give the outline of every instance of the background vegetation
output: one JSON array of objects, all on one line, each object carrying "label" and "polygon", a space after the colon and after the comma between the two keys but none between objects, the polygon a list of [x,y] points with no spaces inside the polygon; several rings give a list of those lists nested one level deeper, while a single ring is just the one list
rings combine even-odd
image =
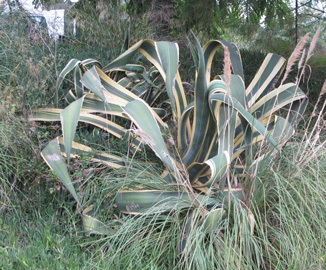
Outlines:
[{"label": "background vegetation", "polygon": [[[319,95],[326,77],[325,32],[325,5],[322,1],[299,1],[297,10],[287,1],[257,1],[212,1],[150,0],[142,1],[130,0],[123,4],[118,1],[103,1],[81,0],[68,13],[68,18],[77,18],[77,36],[72,35],[71,26],[67,25],[65,39],[54,41],[49,37],[45,28],[41,26],[19,7],[19,1],[7,1],[13,9],[8,13],[2,13],[0,19],[0,252],[0,269],[175,269],[265,269],[326,269],[326,184],[325,127],[323,106],[324,96]],[[250,208],[256,219],[254,235],[250,231],[250,221],[240,207],[235,206],[229,220],[234,229],[225,232],[224,241],[219,243],[219,254],[212,245],[207,245],[207,238],[214,238],[214,233],[206,234],[200,225],[189,236],[193,249],[186,250],[184,257],[178,256],[178,247],[184,226],[183,213],[176,211],[170,214],[168,221],[163,223],[160,215],[147,215],[131,218],[122,215],[123,227],[113,236],[86,236],[74,201],[40,157],[40,153],[48,141],[61,134],[59,125],[26,121],[32,107],[65,107],[64,95],[72,86],[72,76],[66,79],[60,91],[55,87],[58,75],[70,59],[95,58],[105,65],[122,53],[127,34],[131,45],[141,39],[168,40],[178,42],[180,50],[181,73],[190,75],[182,78],[192,84],[195,71],[186,36],[190,30],[195,32],[202,44],[211,39],[233,40],[240,48],[248,85],[268,51],[289,57],[297,41],[307,32],[314,33],[321,24],[321,35],[300,86],[309,97],[310,103],[296,136],[286,147],[282,156],[275,159],[268,170],[258,171],[254,178],[248,180],[254,195]],[[112,170],[99,166],[92,168],[85,158],[73,164],[73,179],[90,183],[83,190],[85,198],[100,205],[105,205],[107,210],[93,209],[101,221],[116,219],[118,214],[112,210],[113,200],[107,200],[107,194],[120,190],[122,186],[144,183],[141,173],[146,172],[151,175],[160,175],[151,163],[155,158],[147,148],[137,159],[148,162],[126,170]],[[108,140],[98,130],[87,127],[77,132],[78,142],[84,142],[91,137],[90,145],[103,151],[100,145],[104,142],[112,152],[117,152],[127,160],[126,141]],[[215,75],[223,71],[223,55],[217,55]],[[160,188],[159,177],[154,177],[145,183]],[[49,7],[59,1],[33,1]],[[295,68],[287,80],[294,81],[298,72]]]}]

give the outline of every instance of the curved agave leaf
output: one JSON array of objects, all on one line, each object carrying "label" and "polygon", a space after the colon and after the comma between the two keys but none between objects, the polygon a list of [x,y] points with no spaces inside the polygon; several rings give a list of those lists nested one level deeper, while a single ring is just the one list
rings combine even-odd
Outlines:
[{"label": "curved agave leaf", "polygon": [[230,106],[224,104],[220,104],[222,105],[219,105],[218,116],[219,121],[218,122],[218,153],[223,153],[221,152],[226,151],[232,155],[233,151],[234,143],[235,131],[237,114],[235,110]]},{"label": "curved agave leaf", "polygon": [[100,69],[96,67],[95,66],[95,71],[96,71],[101,80],[101,82],[105,90],[107,90],[107,92],[115,96],[115,97],[119,97],[127,102],[137,99],[139,98],[134,94],[125,88],[123,87],[113,80],[108,76]]},{"label": "curved agave leaf", "polygon": [[37,109],[33,109],[31,115],[30,115],[28,120],[31,121],[60,121],[60,114],[63,109],[49,108],[41,108]]},{"label": "curved agave leaf", "polygon": [[[141,79],[137,77],[136,81],[135,78],[132,79],[133,83],[130,83],[130,79],[129,78],[125,78],[121,79],[118,83],[122,86],[121,81],[124,80],[130,84],[126,85],[122,85],[125,87],[133,88],[134,91],[135,86],[136,88],[135,84],[139,86],[140,85],[144,85],[145,81],[146,82],[153,87],[160,90],[162,89],[158,86],[154,84],[153,79],[157,78],[157,76],[153,76],[153,66],[148,73],[152,75],[148,75],[144,66],[133,64],[129,64],[116,70],[123,71],[124,71],[128,77],[132,77],[134,75],[138,74],[142,77]],[[158,70],[154,67],[156,71]]]},{"label": "curved agave leaf", "polygon": [[[230,86],[230,92],[229,94],[235,99],[245,108],[246,108],[245,88],[245,85],[243,79],[238,75],[233,75],[232,73],[231,77]],[[224,88],[224,87],[220,86],[221,82],[218,80],[213,80],[209,85],[209,91],[217,87],[221,87]],[[226,80],[225,75],[220,75],[219,77],[223,80],[224,84]],[[225,90],[226,88],[226,84],[225,86]]]},{"label": "curved agave leaf", "polygon": [[80,98],[84,95],[84,88],[81,82],[82,75],[83,73],[81,69],[79,66],[75,68],[74,75],[74,84],[75,92],[77,97]]},{"label": "curved agave leaf", "polygon": [[[83,76],[82,80],[83,84],[97,95],[101,100],[109,105],[111,103],[122,107],[126,106],[129,101],[140,99],[136,95],[126,89],[110,78],[102,71],[96,67],[94,67],[87,71]],[[155,117],[161,125],[165,127],[166,125],[160,117],[154,112]]]},{"label": "curved agave leaf", "polygon": [[275,112],[285,107],[285,106],[294,102],[306,99],[306,96],[300,88],[296,85],[292,83],[287,83],[270,92],[264,96],[259,100],[250,108],[250,112],[255,115],[258,119],[264,118],[266,115],[270,115]]},{"label": "curved agave leaf", "polygon": [[[261,122],[272,136],[278,145],[278,149],[293,135],[294,128],[283,118],[279,117],[273,114],[272,117],[267,117]],[[234,147],[235,150],[233,156],[232,160],[236,160],[242,152],[248,148],[252,149],[254,144],[265,140],[265,137],[258,132],[252,132],[249,144],[245,144],[243,140],[243,133],[239,134],[235,140]],[[260,149],[260,155],[268,150],[273,151],[276,149],[271,144],[268,148],[261,146]],[[250,158],[255,157],[251,150],[250,154],[251,154]],[[281,130],[278,129],[281,128]]]},{"label": "curved agave leaf", "polygon": [[157,103],[158,98],[164,93],[165,89],[164,84],[161,83],[158,87],[160,89],[153,89],[152,91],[148,91],[144,97],[143,98],[150,106],[154,106],[154,105],[158,106],[162,106],[163,103],[168,103],[167,99],[166,101],[165,99],[160,105],[158,104]]},{"label": "curved agave leaf", "polygon": [[176,43],[166,42],[155,42],[151,40],[142,40],[137,43],[113,61],[104,68],[105,72],[119,68],[126,65],[131,59],[137,51],[143,54],[157,69],[160,73],[165,82],[166,86],[167,92],[171,101],[172,106],[173,110],[173,117],[180,118],[183,110],[187,105],[187,103],[183,87],[181,81],[180,76],[177,70],[178,64],[178,46]]},{"label": "curved agave leaf", "polygon": [[59,76],[57,80],[56,88],[58,89],[60,88],[63,81],[67,74],[73,70],[81,61],[77,59],[71,59],[67,64],[64,69],[63,69],[59,75]]},{"label": "curved agave leaf", "polygon": [[234,74],[239,75],[244,81],[244,75],[243,71],[242,62],[239,49],[237,47],[234,43],[218,40],[213,40],[206,43],[203,47],[204,57],[206,65],[206,79],[208,83],[210,80],[210,74],[213,58],[216,52],[219,48],[227,47],[230,53],[230,57],[232,68]]},{"label": "curved agave leaf", "polygon": [[[213,185],[218,182],[220,189],[224,191],[225,183],[225,177],[227,170],[228,166],[231,162],[230,158],[230,154],[226,151],[210,159],[203,163],[198,163],[196,162],[192,164],[187,168],[189,175],[191,183],[195,188],[211,187]],[[205,183],[197,181],[199,178],[208,173],[210,176]]]},{"label": "curved agave leaf", "polygon": [[[198,69],[199,65],[199,61],[197,52],[190,39],[187,35],[186,37],[188,42],[188,46],[190,50],[192,57],[192,59],[194,63],[196,69]],[[195,35],[193,34],[195,33],[191,32],[193,36]]]},{"label": "curved agave leaf", "polygon": [[140,190],[136,191],[122,191],[117,194],[116,201],[117,206],[120,211],[124,213],[136,215],[139,214],[151,213],[152,214],[156,213],[160,213],[179,209],[192,207],[194,205],[195,199],[203,205],[214,205],[218,203],[215,200],[206,196],[200,195],[196,195],[196,198],[192,198],[192,194],[186,192],[178,191],[147,190]]},{"label": "curved agave leaf", "polygon": [[[241,153],[248,148],[252,148],[251,146],[256,143],[265,139],[265,137],[258,132],[253,131],[248,123],[248,122],[243,123],[239,124],[235,130],[234,148],[234,152],[232,160],[236,159],[240,154]],[[267,117],[263,119],[259,119],[260,123],[272,134],[274,130],[275,123],[277,116],[275,115],[271,115],[273,116],[267,116]],[[247,128],[250,129],[250,132],[247,131],[243,132],[243,126],[249,127]],[[253,156],[252,152],[246,154]]]},{"label": "curved agave leaf", "polygon": [[216,89],[215,91],[211,91],[209,99],[210,98],[212,111],[216,111],[216,107],[217,109],[222,103],[232,107],[233,108],[240,114],[241,114],[243,118],[250,126],[256,130],[265,138],[277,149],[278,149],[277,143],[275,141],[271,135],[267,130],[263,124],[261,123],[241,105],[238,101],[227,95],[226,91],[222,89]]},{"label": "curved agave leaf", "polygon": [[82,205],[81,204],[72,182],[70,178],[68,170],[65,162],[61,155],[61,151],[60,151],[58,139],[56,138],[48,143],[48,145],[42,150],[41,154],[43,158],[46,162],[48,166],[52,169],[64,185],[72,195],[80,207]]},{"label": "curved agave leaf", "polygon": [[168,115],[166,110],[165,109],[157,108],[152,108],[155,113],[163,120],[168,116],[166,115]]},{"label": "curved agave leaf", "polygon": [[146,73],[145,67],[141,65],[135,64],[127,64],[127,65],[120,67],[114,70],[121,71],[136,73],[143,74],[144,72]]},{"label": "curved agave leaf", "polygon": [[246,90],[246,97],[247,103],[249,108],[258,100],[260,96],[263,96],[273,89],[276,82],[284,68],[286,60],[282,57],[276,54],[269,53],[266,57],[254,78]]},{"label": "curved agave leaf", "polygon": [[[288,84],[282,85],[278,88],[270,92],[263,97],[258,101],[250,108],[250,112],[265,126],[269,126],[269,130],[273,135],[274,129],[274,124],[278,118],[272,114],[288,105],[293,105],[289,107],[290,115],[288,121],[295,129],[295,125],[301,118],[306,106],[306,97],[304,93],[295,84],[289,83]],[[243,132],[243,128],[242,130],[239,122],[236,131],[235,147],[237,148],[243,140],[244,137]],[[252,140],[256,142],[262,140],[257,138],[258,134],[255,135],[251,134],[250,139],[250,143]],[[292,128],[288,127],[287,130],[292,130]],[[249,143],[246,141],[247,145]]]},{"label": "curved agave leaf", "polygon": [[[280,147],[286,143],[294,134],[295,130],[291,124],[284,118],[277,116],[273,115],[271,121],[267,120],[269,122],[267,127],[269,131],[273,137]],[[250,166],[247,170],[249,174],[254,174],[258,167],[261,169],[269,165],[270,163],[270,155],[266,155],[268,151],[272,152],[276,150],[273,147],[269,146],[269,148],[261,154],[254,160],[252,162]],[[252,144],[262,141],[264,138],[259,133],[255,133],[253,136]],[[244,165],[240,166],[236,166],[237,174],[239,175],[243,174],[244,170]],[[233,159],[235,160],[240,154],[244,149],[240,149],[234,154]],[[267,121],[266,124],[267,126]]]},{"label": "curved agave leaf", "polygon": [[[94,93],[104,102],[108,102],[109,100],[108,101],[105,95],[104,95],[102,83],[101,84],[100,78],[94,66],[93,68],[89,70],[86,72],[85,73],[82,78],[81,81],[83,84],[85,86]],[[108,99],[110,98],[109,96]]]},{"label": "curved agave leaf", "polygon": [[122,54],[110,63],[104,67],[104,72],[109,72],[110,70],[114,70],[123,66],[127,65],[132,58],[136,53],[137,52],[141,52],[149,61],[153,63],[154,61],[157,65],[159,62],[159,60],[156,54],[155,48],[154,41],[147,39],[139,41]]},{"label": "curved agave leaf", "polygon": [[[82,111],[81,112],[79,116],[79,121],[82,122],[91,124],[100,128],[117,137],[117,138],[121,138],[126,134],[127,130],[119,125],[111,121],[99,116],[90,114]],[[60,121],[60,115],[63,110],[61,109],[55,109],[51,108],[47,109],[41,108],[43,109],[36,109],[32,111],[32,116],[29,117],[29,120],[34,121]]]},{"label": "curved agave leaf", "polygon": [[85,97],[82,109],[84,111],[82,112],[93,113],[100,113],[112,115],[121,117],[125,118],[126,117],[122,114],[123,110],[121,106],[108,102],[104,102],[96,95],[92,93],[88,93]]},{"label": "curved agave leaf", "polygon": [[[180,118],[182,113],[184,109],[187,105],[187,103],[183,87],[181,81],[182,80],[176,77],[180,77],[178,73],[179,55],[179,48],[176,43],[164,42],[156,42],[155,45],[160,62],[164,72],[162,76],[165,82],[167,92],[171,101],[172,108],[176,115],[178,119]],[[176,84],[177,81],[179,82]]]},{"label": "curved agave leaf", "polygon": [[194,108],[194,102],[191,102],[184,110],[181,117],[178,122],[178,127],[177,140],[178,148],[182,150],[183,151],[185,151],[189,144],[187,134],[188,134],[187,130],[188,130],[190,114],[193,112]]},{"label": "curved agave leaf", "polygon": [[93,64],[92,63],[99,65],[101,68],[101,63],[96,60],[92,59],[88,59],[81,61],[77,59],[71,59],[65,67],[61,72],[57,80],[56,87],[58,89],[60,88],[64,79],[67,75],[69,73],[74,69],[75,69],[74,77],[75,87],[77,97],[81,97],[84,94],[80,85],[79,82],[80,76],[81,78],[82,71],[79,67],[80,64],[83,65]]},{"label": "curved agave leaf", "polygon": [[[78,157],[81,155],[91,155],[91,161],[98,162],[106,165],[112,168],[122,168],[123,166],[127,166],[128,164],[125,160],[118,156],[106,153],[107,152],[100,152],[96,151],[90,147],[87,146],[73,141],[72,144],[71,151],[70,153],[71,157]],[[58,137],[59,146],[62,153],[64,153],[64,146],[63,139],[62,137]]]},{"label": "curved agave leaf", "polygon": [[154,151],[157,156],[173,171],[176,169],[176,162],[173,157],[169,152],[166,146],[159,127],[157,122],[155,118],[153,110],[142,100],[134,100],[126,105],[124,109],[126,113],[129,117],[137,126],[139,130],[134,131],[137,135],[141,137]]},{"label": "curved agave leaf", "polygon": [[[243,107],[247,109],[247,104],[245,94],[245,86],[244,82],[240,76],[236,75],[231,75],[230,88],[230,92],[229,94],[243,106]],[[245,134],[241,137],[241,142],[243,142],[248,145],[250,145],[252,141],[252,129],[251,129],[249,124],[240,113],[237,118],[237,122],[235,130],[234,130],[236,135],[240,132],[244,132],[241,134]],[[251,150],[252,150],[249,146],[247,156],[252,156]],[[225,82],[226,80],[225,76],[221,74],[220,78]],[[233,135],[234,136],[235,136],[233,131],[232,129]],[[230,154],[233,151],[229,151]],[[232,142],[233,144],[233,140],[232,138]]]},{"label": "curved agave leaf", "polygon": [[130,37],[130,28],[128,28],[126,32],[126,35],[123,46],[121,48],[120,53],[122,53],[126,51],[129,47]]},{"label": "curved agave leaf", "polygon": [[[138,98],[138,97],[126,89],[110,78],[105,74],[102,71],[101,78],[99,74],[100,70],[95,67],[87,71],[83,76],[81,82],[89,89],[93,92],[104,102],[109,102],[120,106],[124,106],[130,101]],[[101,80],[102,78],[105,83],[106,81],[106,89],[109,91],[104,91],[105,88]]]},{"label": "curved agave leaf", "polygon": [[74,139],[75,134],[77,125],[78,123],[81,110],[84,99],[84,97],[82,97],[72,103],[63,110],[61,112],[60,117],[63,134],[64,142],[64,146],[67,157],[67,162],[69,166],[71,147],[72,149],[72,143]]},{"label": "curved agave leaf", "polygon": [[[232,76],[232,82],[234,91],[233,96],[240,100],[241,104],[245,105],[243,76],[242,64],[239,51],[234,44],[222,41],[213,41],[204,45],[202,53],[198,47],[199,67],[205,70],[207,83],[210,77],[210,69],[213,57],[218,48],[225,45],[230,51],[232,65],[234,70],[240,76]],[[195,159],[200,162],[214,156],[218,152],[216,148],[217,144],[217,134],[219,134],[216,128],[216,121],[215,124],[208,109],[209,116],[207,118],[207,129],[205,136],[202,141],[201,147]],[[219,145],[224,147],[220,149],[220,153],[226,150],[232,153],[230,146],[233,142],[229,140],[234,132],[233,127],[228,126],[229,135],[225,134],[225,139],[228,143],[228,147],[225,147],[226,144],[222,141]],[[236,118],[236,113],[233,113],[231,118],[229,120],[229,114],[232,110],[226,108],[228,112],[222,120],[223,124],[228,123],[234,125]],[[207,103],[203,105],[203,101],[200,110],[206,110],[202,108],[209,107],[208,97],[209,93],[213,86],[210,83],[205,97],[202,93],[200,96],[205,98]],[[219,119],[219,113],[212,111],[213,115],[217,115],[217,119]],[[195,100],[196,102],[196,97],[199,92],[196,85]],[[188,165],[186,155],[184,158],[185,163]],[[212,84],[222,84],[216,81]],[[223,136],[219,136],[220,140],[223,140]],[[195,114],[194,123],[195,123],[197,117]],[[198,118],[201,123],[203,118]],[[191,144],[189,145],[188,151],[190,150]],[[201,59],[203,60],[203,64],[200,63]],[[203,75],[200,80],[204,80]],[[200,71],[198,71],[198,80]],[[218,87],[226,87],[225,85]],[[191,135],[195,137],[195,134]],[[202,85],[200,88],[203,89]]]},{"label": "curved agave leaf", "polygon": [[71,103],[78,99],[72,91],[73,90],[69,90],[65,96],[66,101],[70,104]]},{"label": "curved agave leaf", "polygon": [[204,55],[199,42],[197,38],[195,37],[199,59],[199,64],[198,73],[196,79],[195,93],[194,106],[194,118],[193,123],[190,143],[188,149],[183,157],[183,161],[186,166],[188,166],[195,161],[202,162],[198,158],[202,152],[205,142],[205,138],[208,137],[208,129],[210,126],[210,122],[212,121],[209,106],[208,97],[207,84],[205,76],[205,67]]},{"label": "curved agave leaf", "polygon": [[[61,155],[61,152],[59,146],[59,138],[56,138],[48,143],[41,153],[42,157],[46,161],[47,165],[51,168],[58,177],[63,184],[72,195],[76,201],[79,206],[81,207],[80,199],[74,187],[68,172],[66,164]],[[82,213],[82,219],[85,232],[89,234],[91,233],[102,234],[113,234],[114,230],[100,221],[95,218],[88,215],[89,209],[85,209]]]},{"label": "curved agave leaf", "polygon": [[[232,159],[232,155],[235,145],[234,145],[237,128],[237,121],[241,123],[241,126],[239,125],[238,129],[242,128],[243,134],[241,142],[244,141],[248,145],[250,145],[252,140],[252,131],[248,122],[244,118],[241,114],[239,115],[236,110],[229,106],[224,104],[219,104],[221,105],[215,106],[215,110],[213,113],[217,121],[219,138],[218,142],[219,152],[226,150],[231,154],[230,158]],[[245,87],[243,79],[238,75],[231,75],[229,86],[229,95],[234,99],[240,103],[244,108],[246,107],[245,92]],[[217,81],[213,81],[210,85],[210,91],[214,92],[214,88],[221,88],[224,93],[227,88],[225,81],[226,79],[224,75],[220,76],[220,77],[226,85],[219,85],[222,83]],[[253,155],[249,151],[248,155]]]},{"label": "curved agave leaf", "polygon": [[131,83],[131,80],[129,78],[125,77],[121,79],[117,82],[117,83],[126,88],[128,88]]},{"label": "curved agave leaf", "polygon": [[89,237],[90,234],[105,235],[111,235],[115,233],[116,231],[111,227],[107,225],[95,218],[89,215],[88,214],[87,209],[85,209],[82,214],[82,219],[84,231]]}]

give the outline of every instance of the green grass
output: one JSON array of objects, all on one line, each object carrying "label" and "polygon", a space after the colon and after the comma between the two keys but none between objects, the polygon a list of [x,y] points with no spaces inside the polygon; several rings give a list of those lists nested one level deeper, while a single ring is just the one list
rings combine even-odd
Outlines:
[{"label": "green grass", "polygon": [[[326,181],[326,160],[325,149],[321,149],[317,156],[303,167],[298,168],[293,156],[299,143],[288,146],[284,156],[275,160],[273,165],[267,170],[258,172],[250,187],[252,196],[248,199],[246,208],[237,202],[227,210],[228,219],[217,224],[216,227],[207,231],[201,222],[199,212],[193,212],[190,219],[184,218],[191,215],[187,211],[171,212],[170,214],[131,216],[120,214],[114,209],[111,198],[106,198],[108,193],[118,189],[143,183],[156,188],[160,187],[159,178],[151,166],[115,171],[102,170],[83,191],[89,192],[84,201],[99,207],[105,205],[104,209],[95,207],[94,215],[103,221],[115,219],[118,215],[121,225],[117,226],[115,234],[108,236],[86,236],[83,231],[80,217],[76,211],[74,202],[66,191],[49,192],[51,187],[55,187],[58,182],[54,179],[39,184],[40,193],[32,190],[23,193],[16,190],[5,208],[0,211],[0,260],[2,269],[326,269]],[[192,229],[188,232],[183,254],[180,255],[180,243],[185,232],[186,224],[190,222]],[[255,218],[254,233],[251,235],[250,212]],[[145,178],[140,175],[145,172],[150,173],[152,178]]]},{"label": "green grass", "polygon": [[69,210],[69,203],[62,202],[59,204],[55,194],[50,194],[49,190],[54,184],[44,180],[47,170],[40,160],[37,142],[27,124],[18,119],[11,116],[0,121],[0,219],[0,269],[42,269],[79,268],[86,253],[80,253],[80,249],[77,244],[78,236],[75,230],[76,226],[74,222],[78,221],[75,211]]},{"label": "green grass", "polygon": [[78,220],[73,212],[69,212],[66,206],[63,214],[58,213],[58,208],[51,204],[41,209],[30,210],[26,212],[21,209],[17,209],[20,205],[11,211],[1,214],[0,224],[2,231],[0,238],[0,257],[1,255],[0,265],[1,269],[80,269],[85,263],[90,255],[88,251],[82,251],[79,242],[82,235],[75,233],[76,225],[72,222]]}]

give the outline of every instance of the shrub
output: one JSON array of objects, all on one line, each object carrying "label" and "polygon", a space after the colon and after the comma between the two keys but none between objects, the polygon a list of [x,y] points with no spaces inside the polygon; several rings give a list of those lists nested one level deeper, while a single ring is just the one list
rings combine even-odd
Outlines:
[{"label": "shrub", "polygon": [[[100,63],[88,68],[95,60],[71,60],[58,78],[58,88],[68,72],[74,70],[75,82],[75,90],[67,92],[67,99],[71,104],[64,109],[35,109],[30,119],[42,121],[61,121],[63,137],[58,137],[50,142],[42,152],[43,158],[74,197],[82,213],[85,232],[113,235],[122,228],[114,222],[105,224],[90,216],[92,206],[82,210],[86,197],[76,190],[68,172],[72,158],[91,154],[92,160],[114,168],[119,168],[137,166],[138,162],[131,159],[126,160],[106,152],[97,152],[86,146],[73,141],[78,121],[92,124],[118,138],[122,138],[131,131],[134,135],[129,145],[130,149],[139,149],[143,143],[147,144],[162,162],[165,168],[159,178],[159,188],[149,189],[151,178],[146,175],[146,171],[140,173],[144,179],[144,183],[138,180],[136,185],[132,185],[127,189],[107,191],[116,192],[114,202],[120,212],[131,215],[161,215],[164,224],[172,213],[179,213],[184,219],[183,232],[179,239],[181,254],[196,253],[190,240],[197,230],[208,233],[238,234],[234,231],[245,225],[249,243],[244,243],[246,258],[250,260],[250,254],[255,247],[255,243],[250,243],[250,234],[254,233],[255,219],[260,215],[252,215],[249,205],[253,202],[250,179],[256,175],[258,169],[269,164],[270,160],[292,136],[296,127],[304,112],[307,102],[306,97],[297,84],[289,83],[283,84],[294,62],[300,57],[307,36],[298,45],[287,64],[283,57],[269,53],[247,89],[244,84],[244,75],[239,51],[233,43],[215,40],[207,43],[202,48],[195,36],[196,49],[192,48],[193,57],[197,67],[193,101],[186,94],[178,69],[178,45],[170,42],[155,42],[151,40],[144,40],[137,43],[105,67],[101,67]],[[219,48],[224,48],[224,74],[211,79],[211,68],[213,56]],[[145,56],[153,66],[148,68],[128,63],[137,52]],[[276,83],[285,68],[285,74],[280,84]],[[169,126],[158,114],[164,115],[169,121]],[[128,131],[124,126],[129,120],[132,124]],[[196,234],[196,239],[206,243],[204,238]],[[164,114],[164,109],[168,108],[171,113]],[[112,122],[118,117],[124,120]],[[215,249],[222,248],[216,243]],[[200,263],[196,262],[196,267],[200,268]],[[62,155],[67,157],[66,163]],[[123,182],[120,187],[125,187]]]}]

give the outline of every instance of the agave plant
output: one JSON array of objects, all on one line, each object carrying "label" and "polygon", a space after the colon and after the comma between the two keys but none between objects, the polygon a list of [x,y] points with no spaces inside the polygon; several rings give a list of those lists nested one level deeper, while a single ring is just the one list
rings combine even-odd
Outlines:
[{"label": "agave plant", "polygon": [[[178,69],[179,61],[179,49],[176,43],[145,40],[138,42],[105,67],[98,64],[88,69],[86,65],[96,60],[71,60],[59,76],[58,87],[67,74],[74,69],[75,79],[75,90],[67,92],[67,100],[71,103],[64,109],[34,109],[30,120],[45,121],[61,121],[63,137],[59,137],[51,141],[42,152],[43,158],[74,197],[78,204],[82,208],[79,197],[70,178],[67,166],[72,158],[84,153],[94,152],[91,148],[73,141],[78,121],[85,122],[100,128],[118,138],[125,136],[130,130],[135,135],[129,145],[137,150],[141,144],[147,144],[162,162],[166,168],[162,175],[167,185],[175,184],[175,191],[159,190],[123,190],[117,193],[115,201],[119,211],[128,214],[158,213],[187,208],[200,208],[208,221],[213,223],[223,215],[224,207],[234,199],[246,200],[241,176],[248,174],[256,167],[266,154],[280,151],[281,147],[292,135],[305,109],[307,101],[305,94],[293,83],[280,84],[276,87],[278,79],[285,68],[286,60],[281,56],[274,54],[268,54],[249,86],[245,87],[243,69],[239,50],[233,43],[217,40],[210,41],[202,47],[195,36],[196,52],[194,56],[197,68],[194,89],[194,100],[188,100]],[[121,157],[104,152],[95,152],[93,159],[113,168],[129,166]],[[88,232],[111,233],[111,229],[83,211],[83,219],[85,228]],[[214,56],[218,49],[224,49],[224,74],[211,79],[211,69]],[[148,71],[141,65],[129,64],[136,53],[140,53],[153,65]],[[177,127],[175,138],[162,117],[168,115],[173,119]],[[134,128],[128,129],[113,121],[118,118],[123,118],[132,123]],[[171,112],[165,115],[161,102],[169,102]],[[168,101],[157,102],[159,96],[167,93]]]}]

